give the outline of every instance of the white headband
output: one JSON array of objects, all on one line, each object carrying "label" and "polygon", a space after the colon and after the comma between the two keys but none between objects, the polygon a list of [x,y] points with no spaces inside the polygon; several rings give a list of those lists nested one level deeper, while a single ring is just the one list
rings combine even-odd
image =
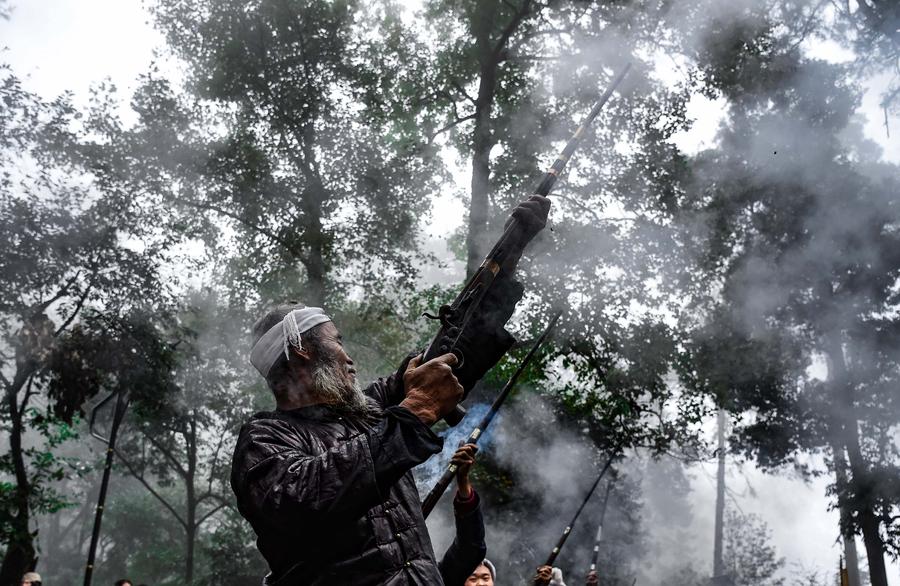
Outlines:
[{"label": "white headband", "polygon": [[282,353],[289,359],[289,346],[293,346],[299,350],[303,349],[301,335],[316,326],[332,320],[321,308],[313,307],[307,307],[302,309],[296,309],[287,314],[283,320],[268,330],[253,347],[250,357],[250,362],[263,377],[267,377],[272,367],[278,360]]}]

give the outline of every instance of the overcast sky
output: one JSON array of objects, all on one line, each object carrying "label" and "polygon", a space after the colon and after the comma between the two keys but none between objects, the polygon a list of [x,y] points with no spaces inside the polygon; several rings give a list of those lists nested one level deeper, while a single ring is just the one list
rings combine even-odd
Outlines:
[{"label": "overcast sky", "polygon": [[[7,48],[0,60],[11,64],[15,73],[24,79],[26,88],[51,99],[66,90],[74,92],[77,104],[85,102],[92,84],[109,77],[128,96],[136,78],[154,60],[154,51],[163,46],[163,38],[149,23],[149,19],[138,0],[12,0],[14,11],[10,21],[0,21],[0,43]],[[730,486],[738,495],[737,501],[743,510],[760,514],[771,526],[777,551],[790,562],[823,570],[836,568],[840,551],[837,545],[837,514],[827,511],[828,501],[825,496],[826,479],[807,484],[795,479],[767,476],[749,466],[729,470]],[[711,551],[714,490],[714,465],[694,469],[696,543],[690,548],[696,551]],[[866,134],[885,148],[885,159],[900,163],[900,121],[896,117],[891,120],[892,139],[886,136],[881,111],[877,108],[879,90],[885,80],[875,80],[864,99],[859,115],[867,117]],[[688,110],[697,120],[692,133],[679,139],[679,145],[689,150],[709,145],[716,130],[721,103],[697,101]],[[457,199],[438,201],[435,217],[462,219],[462,205]],[[822,45],[813,48],[817,55],[837,60],[850,57],[840,46]],[[900,573],[896,564],[888,569],[891,586],[900,586]]]}]

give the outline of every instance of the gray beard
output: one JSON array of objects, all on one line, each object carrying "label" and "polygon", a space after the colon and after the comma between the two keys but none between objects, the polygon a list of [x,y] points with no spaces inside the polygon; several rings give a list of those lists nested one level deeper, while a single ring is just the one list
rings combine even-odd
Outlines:
[{"label": "gray beard", "polygon": [[313,372],[313,380],[316,394],[318,399],[347,414],[367,418],[377,413],[377,408],[362,391],[356,381],[352,383],[348,382],[340,367],[335,360],[326,359],[317,364]]}]

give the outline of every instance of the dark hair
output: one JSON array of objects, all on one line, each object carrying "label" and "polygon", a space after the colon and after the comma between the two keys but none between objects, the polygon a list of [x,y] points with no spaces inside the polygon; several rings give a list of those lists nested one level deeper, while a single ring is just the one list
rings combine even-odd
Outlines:
[{"label": "dark hair", "polygon": [[[298,302],[292,301],[277,306],[269,311],[253,325],[252,330],[253,344],[257,343],[267,331],[282,321],[287,314],[296,309],[302,309],[307,306]],[[285,379],[289,373],[289,364],[287,356],[281,355],[271,368],[266,380],[273,393],[278,394],[278,383]],[[320,336],[322,323],[308,330],[303,336],[303,343],[318,357],[324,356],[325,350]]]},{"label": "dark hair", "polygon": [[115,582],[114,586],[124,586],[125,584],[129,584],[133,585],[132,581],[128,579],[120,579]]}]

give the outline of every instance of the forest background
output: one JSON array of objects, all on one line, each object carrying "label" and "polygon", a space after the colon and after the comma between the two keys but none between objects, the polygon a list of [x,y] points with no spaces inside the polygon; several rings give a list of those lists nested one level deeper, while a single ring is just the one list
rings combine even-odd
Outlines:
[{"label": "forest background", "polygon": [[[390,372],[404,353],[425,343],[432,325],[419,316],[446,300],[478,261],[512,205],[526,195],[615,71],[630,60],[634,71],[600,117],[556,192],[550,226],[522,262],[527,294],[512,327],[526,346],[556,307],[566,312],[554,340],[484,445],[475,481],[487,504],[490,552],[506,582],[520,581],[546,554],[606,454],[618,454],[600,560],[603,584],[703,584],[712,572],[715,413],[728,412],[729,475],[724,563],[738,584],[833,584],[843,535],[857,535],[863,581],[897,585],[900,542],[897,431],[898,160],[898,7],[888,1],[594,2],[445,0],[410,4],[301,1],[20,2],[3,3],[0,120],[0,294],[3,401],[0,467],[0,584],[12,583],[34,562],[48,583],[80,583],[105,448],[88,435],[84,416],[109,392],[128,390],[131,398],[104,520],[96,584],[127,575],[148,584],[256,584],[264,569],[227,488],[229,450],[242,420],[271,401],[246,364],[248,327],[269,304],[289,298],[324,305],[335,315],[366,378]],[[577,584],[588,565],[600,512],[596,498],[559,562]],[[476,414],[511,370],[519,348],[469,401]],[[445,501],[430,523],[438,552],[446,546],[450,524]],[[447,456],[416,471],[425,487]]]}]

